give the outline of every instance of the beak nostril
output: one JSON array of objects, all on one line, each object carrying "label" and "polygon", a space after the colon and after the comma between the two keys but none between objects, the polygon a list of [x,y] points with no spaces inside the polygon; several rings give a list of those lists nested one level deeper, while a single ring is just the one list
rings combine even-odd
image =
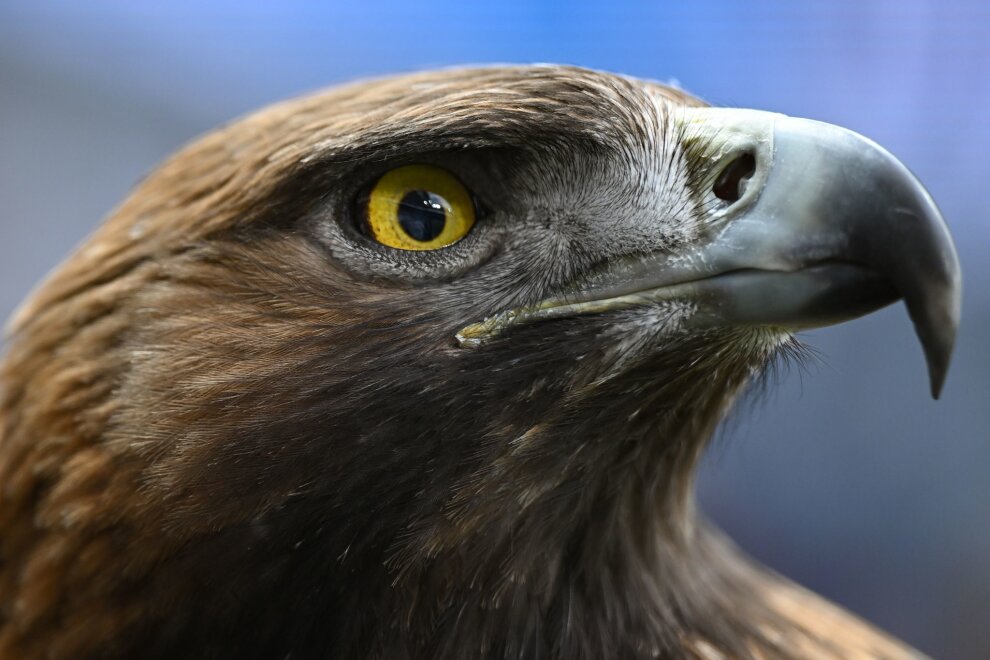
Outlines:
[{"label": "beak nostril", "polygon": [[731,204],[739,200],[745,192],[748,184],[756,169],[756,160],[752,153],[747,152],[740,155],[730,162],[719,175],[714,184],[712,190],[717,197]]}]

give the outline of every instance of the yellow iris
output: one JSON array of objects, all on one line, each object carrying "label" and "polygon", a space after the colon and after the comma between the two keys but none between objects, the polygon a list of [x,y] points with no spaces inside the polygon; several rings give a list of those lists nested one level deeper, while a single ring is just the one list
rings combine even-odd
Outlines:
[{"label": "yellow iris", "polygon": [[383,245],[404,250],[435,250],[455,243],[467,234],[475,222],[475,213],[471,195],[455,176],[442,168],[430,165],[417,164],[400,167],[385,173],[376,183],[370,193],[367,208],[367,226],[373,238]]}]

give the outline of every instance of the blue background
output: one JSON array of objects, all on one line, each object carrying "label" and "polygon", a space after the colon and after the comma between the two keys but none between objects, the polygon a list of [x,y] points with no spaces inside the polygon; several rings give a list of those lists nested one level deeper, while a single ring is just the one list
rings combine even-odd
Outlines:
[{"label": "blue background", "polygon": [[135,1],[0,2],[0,316],[7,316],[38,279],[68,253],[158,160],[198,133],[269,102],[356,77],[467,63],[520,62],[571,63],[678,83],[715,104],[761,108],[838,123],[870,136],[902,158],[925,182],[944,211],[957,240],[965,275],[964,314],[956,356],[941,402],[929,401],[921,353],[901,305],[847,325],[804,335],[823,358],[806,370],[782,374],[775,395],[736,413],[709,454],[698,487],[704,507],[750,554],[940,658],[990,657],[990,115],[990,2],[900,0],[845,2],[548,2],[363,2],[359,3]]}]

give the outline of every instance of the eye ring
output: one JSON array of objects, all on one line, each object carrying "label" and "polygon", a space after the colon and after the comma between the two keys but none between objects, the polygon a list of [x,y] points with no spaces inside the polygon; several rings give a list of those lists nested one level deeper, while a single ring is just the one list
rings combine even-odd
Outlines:
[{"label": "eye ring", "polygon": [[363,206],[363,226],[365,233],[380,244],[396,249],[417,251],[434,250],[449,246],[465,237],[475,223],[476,213],[472,196],[463,184],[450,172],[434,165],[414,164],[396,168],[385,173],[373,185]]}]

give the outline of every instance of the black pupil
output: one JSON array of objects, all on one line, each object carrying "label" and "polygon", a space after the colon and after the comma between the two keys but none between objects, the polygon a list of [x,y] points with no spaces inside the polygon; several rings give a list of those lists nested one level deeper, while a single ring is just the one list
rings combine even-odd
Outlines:
[{"label": "black pupil", "polygon": [[405,232],[416,241],[427,242],[433,240],[442,233],[446,222],[445,201],[442,197],[432,192],[421,190],[414,190],[406,194],[399,203],[398,212],[398,219]]}]

